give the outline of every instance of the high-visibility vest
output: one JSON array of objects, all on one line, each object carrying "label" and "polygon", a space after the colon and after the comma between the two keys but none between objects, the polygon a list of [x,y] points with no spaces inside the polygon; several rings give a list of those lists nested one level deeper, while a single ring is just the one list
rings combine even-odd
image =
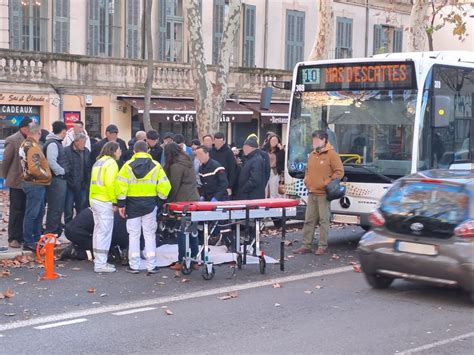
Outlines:
[{"label": "high-visibility vest", "polygon": [[[125,163],[118,173],[116,185],[116,194],[118,200],[124,200],[127,198],[144,198],[148,197],[153,198],[159,197],[161,199],[166,199],[171,189],[171,185],[167,177],[165,172],[159,163],[153,160],[151,156],[148,153],[140,152],[134,154],[130,161]],[[150,159],[153,166],[145,176],[141,178],[137,178],[134,173],[131,165],[135,160],[140,158],[146,158]]]},{"label": "high-visibility vest", "polygon": [[118,171],[118,166],[115,160],[109,156],[102,156],[93,166],[91,176],[90,192],[89,195],[90,200],[94,199],[99,201],[116,203],[117,201],[115,190],[115,184]]}]

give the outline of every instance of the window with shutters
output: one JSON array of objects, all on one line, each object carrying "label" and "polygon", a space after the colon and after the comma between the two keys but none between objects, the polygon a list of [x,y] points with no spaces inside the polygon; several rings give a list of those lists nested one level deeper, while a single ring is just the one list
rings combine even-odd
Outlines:
[{"label": "window with shutters", "polygon": [[9,5],[9,16],[10,48],[14,49],[30,51],[48,51],[48,0],[10,0]]},{"label": "window with shutters", "polygon": [[53,26],[53,52],[64,53],[69,53],[70,29],[70,0],[54,0],[53,5],[53,17],[54,21]]},{"label": "window with shutters", "polygon": [[288,10],[286,18],[286,29],[285,52],[285,69],[289,70],[293,70],[297,62],[304,60],[304,45],[305,23],[305,14],[304,12]]},{"label": "window with shutters", "polygon": [[221,42],[224,29],[225,4],[225,0],[214,0],[213,9],[213,28],[212,63],[215,64],[219,62]]},{"label": "window with shutters", "polygon": [[121,0],[88,0],[88,39],[87,50],[89,55],[94,56],[120,56],[120,35],[121,29],[120,6]]},{"label": "window with shutters", "polygon": [[374,25],[374,44],[373,53],[375,54],[397,52],[402,52],[403,29],[390,26],[382,25]]},{"label": "window with shutters", "polygon": [[352,58],[352,44],[353,24],[353,20],[349,18],[341,17],[337,17],[336,24],[336,42],[335,57],[336,59],[343,58]]},{"label": "window with shutters", "polygon": [[126,49],[125,53],[127,58],[134,59],[140,58],[140,0],[126,0]]},{"label": "window with shutters", "polygon": [[183,9],[183,0],[159,0],[158,3],[159,33],[159,44],[158,48],[159,60],[170,62],[183,62],[183,30],[184,26]]},{"label": "window with shutters", "polygon": [[243,67],[255,67],[255,43],[256,21],[256,6],[244,4],[244,35],[243,58]]}]

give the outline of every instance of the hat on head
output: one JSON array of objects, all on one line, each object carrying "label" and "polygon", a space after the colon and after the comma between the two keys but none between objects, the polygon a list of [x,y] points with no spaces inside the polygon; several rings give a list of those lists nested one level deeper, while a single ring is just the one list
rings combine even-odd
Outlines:
[{"label": "hat on head", "polygon": [[163,139],[165,139],[170,138],[174,140],[174,134],[171,132],[167,132],[163,135]]},{"label": "hat on head", "polygon": [[111,124],[107,126],[106,131],[106,132],[113,133],[117,133],[119,132],[118,128],[115,124]]},{"label": "hat on head", "polygon": [[249,139],[253,139],[257,142],[257,146],[259,144],[259,140],[257,135],[253,133],[251,134],[247,137],[247,141]]},{"label": "hat on head", "polygon": [[247,145],[254,148],[258,148],[258,144],[255,138],[251,137],[252,138],[249,138],[245,141],[243,145]]},{"label": "hat on head", "polygon": [[180,144],[185,142],[184,136],[181,134],[178,134],[174,135],[174,141],[176,144]]},{"label": "hat on head", "polygon": [[19,128],[23,128],[28,126],[29,124],[33,122],[33,120],[29,117],[27,116],[22,119],[22,120],[19,124]]}]

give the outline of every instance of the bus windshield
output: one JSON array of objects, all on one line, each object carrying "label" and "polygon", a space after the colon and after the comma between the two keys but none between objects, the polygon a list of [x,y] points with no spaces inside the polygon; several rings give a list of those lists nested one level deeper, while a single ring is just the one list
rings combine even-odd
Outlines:
[{"label": "bus windshield", "polygon": [[369,83],[366,90],[361,90],[361,85],[347,85],[336,90],[324,91],[324,78],[320,78],[319,86],[314,90],[308,90],[312,85],[299,86],[300,91],[296,91],[293,96],[291,117],[290,118],[288,156],[288,170],[290,175],[296,178],[303,178],[308,155],[312,149],[312,138],[311,133],[315,130],[327,130],[330,143],[339,154],[345,166],[346,174],[351,181],[366,181],[368,175],[375,177],[385,176],[395,178],[409,174],[411,169],[413,135],[417,89],[411,88],[379,88],[375,83]]}]

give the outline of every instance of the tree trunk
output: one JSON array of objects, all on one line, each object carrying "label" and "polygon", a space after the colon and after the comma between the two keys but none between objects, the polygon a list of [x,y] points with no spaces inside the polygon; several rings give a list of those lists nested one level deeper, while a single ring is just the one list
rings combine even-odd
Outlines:
[{"label": "tree trunk", "polygon": [[309,56],[308,60],[320,60],[329,58],[330,49],[332,48],[332,37],[334,25],[333,2],[332,0],[326,0],[324,1],[319,1],[318,22],[317,27],[318,35],[317,35],[311,52]]},{"label": "tree trunk", "polygon": [[151,17],[153,5],[153,0],[146,0],[145,25],[146,38],[147,56],[147,77],[145,83],[144,108],[143,117],[143,121],[145,132],[153,129],[150,118],[150,114],[151,98],[153,82],[154,74],[153,47],[152,34],[151,21]]},{"label": "tree trunk", "polygon": [[200,140],[204,135],[216,133],[219,129],[219,123],[226,100],[228,84],[228,77],[230,66],[230,58],[234,39],[240,25],[241,0],[230,0],[230,5],[220,49],[220,60],[217,67],[216,78],[216,83],[211,83],[207,69],[204,51],[201,16],[199,10],[199,2],[196,0],[185,0],[186,19],[189,38],[189,52],[192,76],[196,85],[194,97],[196,112],[196,123],[198,136]]},{"label": "tree trunk", "polygon": [[[409,41],[408,45],[409,47],[409,51],[422,51],[425,49],[426,45],[427,34],[426,29],[426,18],[428,13],[429,5],[428,0],[415,0],[411,10],[410,18]],[[432,42],[431,45],[432,48]]]}]

